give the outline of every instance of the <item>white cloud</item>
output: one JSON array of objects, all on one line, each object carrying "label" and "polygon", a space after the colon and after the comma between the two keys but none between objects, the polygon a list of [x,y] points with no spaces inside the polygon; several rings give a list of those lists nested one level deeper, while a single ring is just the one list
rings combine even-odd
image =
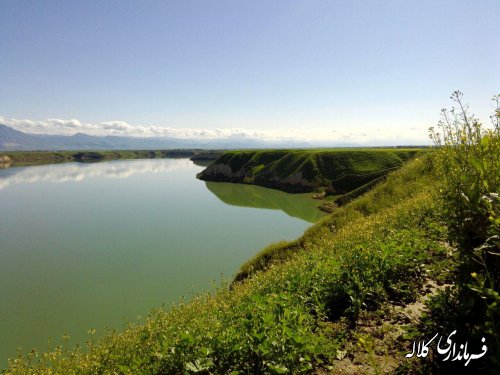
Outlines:
[{"label": "white cloud", "polygon": [[29,133],[57,135],[72,135],[78,133],[84,133],[89,135],[104,136],[158,137],[167,138],[212,140],[216,139],[245,140],[255,140],[284,143],[294,141],[308,142],[312,145],[336,146],[336,144],[377,145],[430,144],[427,135],[427,126],[397,127],[392,124],[384,126],[346,126],[342,127],[318,128],[305,127],[300,129],[294,128],[283,130],[262,130],[239,128],[217,128],[213,129],[197,128],[177,128],[158,126],[133,125],[126,122],[117,120],[103,122],[96,124],[88,123],[73,119],[68,120],[55,118],[43,120],[11,119],[0,116],[0,122],[17,130]]}]

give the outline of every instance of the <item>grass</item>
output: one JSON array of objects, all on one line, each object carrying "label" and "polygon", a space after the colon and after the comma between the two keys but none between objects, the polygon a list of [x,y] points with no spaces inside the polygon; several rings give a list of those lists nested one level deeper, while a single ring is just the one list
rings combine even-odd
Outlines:
[{"label": "grass", "polygon": [[299,250],[309,248],[316,239],[323,236],[329,236],[331,232],[372,214],[386,210],[395,204],[423,190],[428,190],[427,185],[433,184],[434,176],[431,172],[433,168],[431,159],[427,156],[410,162],[401,170],[392,173],[389,180],[360,197],[347,206],[338,208],[330,215],[326,217],[316,225],[312,227],[298,240],[287,243],[282,241],[281,246],[284,251],[279,251],[276,244],[270,245],[242,266],[236,278],[240,280],[251,274],[266,268],[275,261],[275,257],[279,263],[290,254]]},{"label": "grass", "polygon": [[[388,175],[386,180],[313,226],[297,241],[272,245],[241,269],[246,275],[230,285],[220,285],[213,292],[199,295],[188,303],[181,303],[171,308],[161,308],[152,312],[143,324],[131,325],[124,332],[108,332],[96,341],[91,334],[85,348],[57,347],[44,354],[34,352],[11,360],[6,373],[123,373],[146,374],[207,373],[242,374],[310,372],[318,368],[335,370],[339,358],[359,349],[350,344],[357,340],[356,325],[359,317],[367,312],[380,311],[386,303],[404,303],[415,300],[425,278],[442,276],[442,268],[450,267],[442,241],[445,230],[436,215],[436,180],[431,157],[423,155]],[[235,158],[243,157],[237,152]]]},{"label": "grass", "polygon": [[[389,172],[399,167],[406,161],[424,151],[423,149],[381,148],[368,148],[364,149],[330,149],[308,150],[280,150],[236,151],[226,152],[214,162],[214,165],[228,165],[233,173],[229,175],[218,172],[214,167],[210,167],[199,175],[199,178],[208,180],[250,183],[275,188],[289,192],[307,192],[315,190],[326,190],[328,194],[344,195],[366,186],[358,192],[365,192],[373,185],[373,181],[379,180]],[[355,196],[347,195],[340,202],[345,203]]]}]

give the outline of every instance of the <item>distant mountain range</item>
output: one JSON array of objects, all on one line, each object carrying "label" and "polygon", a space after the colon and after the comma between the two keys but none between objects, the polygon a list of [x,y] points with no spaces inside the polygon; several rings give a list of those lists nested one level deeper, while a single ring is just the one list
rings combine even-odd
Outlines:
[{"label": "distant mountain range", "polygon": [[49,135],[26,133],[16,130],[0,123],[0,150],[4,151],[53,150],[138,150],[195,148],[200,149],[225,149],[248,148],[285,147],[311,147],[307,142],[287,141],[286,143],[270,142],[253,138],[235,137],[216,139],[190,139],[147,137],[142,138],[121,136],[93,136],[82,133],[78,133],[70,136],[62,135]]}]

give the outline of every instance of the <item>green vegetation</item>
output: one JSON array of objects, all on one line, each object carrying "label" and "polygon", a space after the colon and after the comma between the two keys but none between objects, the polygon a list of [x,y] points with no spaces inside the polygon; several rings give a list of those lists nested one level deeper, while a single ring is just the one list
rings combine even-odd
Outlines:
[{"label": "green vegetation", "polygon": [[212,160],[221,155],[220,152],[212,151],[190,150],[110,150],[106,151],[10,151],[0,152],[0,163],[4,158],[8,158],[3,164],[7,164],[18,165],[26,165],[39,164],[56,163],[72,161],[88,162],[95,161],[121,159],[143,159],[173,157],[192,157],[198,160]]},{"label": "green vegetation", "polygon": [[401,166],[406,161],[418,154],[422,153],[424,149],[382,148],[358,149],[285,150],[236,151],[227,152],[220,157],[210,166],[198,175],[201,180],[239,182],[274,188],[294,193],[300,192],[323,191],[328,195],[336,195],[335,202],[340,206],[367,191],[386,176],[391,171]]},{"label": "green vegetation", "polygon": [[[433,133],[440,148],[434,153],[422,153],[358,198],[339,208],[312,227],[297,241],[272,245],[244,266],[238,278],[229,287],[221,285],[213,292],[198,296],[188,303],[152,312],[143,324],[132,325],[123,332],[109,332],[97,341],[90,338],[85,349],[57,347],[44,354],[33,352],[10,361],[8,373],[189,373],[222,374],[297,373],[321,369],[338,373],[381,373],[385,371],[408,373],[438,372],[448,364],[432,355],[426,358],[405,359],[413,341],[431,337],[437,332],[447,335],[454,329],[466,330],[464,337],[471,342],[469,352],[479,353],[471,344],[478,335],[487,335],[488,353],[480,360],[471,362],[466,370],[483,371],[498,369],[499,275],[499,146],[498,119],[500,113],[497,107],[495,130],[486,132],[464,112],[442,126],[444,133],[440,137]],[[274,153],[238,152],[225,155],[238,170],[258,155],[253,165],[257,175],[273,164],[277,174],[321,167],[312,150],[287,156],[285,150]],[[414,321],[399,312],[414,303],[429,285],[452,284],[429,300],[427,314]],[[355,173],[370,173],[372,162],[360,162],[356,153],[342,156],[356,161]],[[397,156],[384,154],[382,160],[392,160]],[[465,367],[459,360],[449,366]],[[376,161],[387,169],[392,164]]]},{"label": "green vegetation", "polygon": [[318,238],[327,237],[334,234],[340,228],[349,227],[351,223],[374,214],[388,210],[394,205],[419,192],[432,190],[427,187],[435,183],[435,178],[431,171],[433,170],[432,161],[426,154],[422,157],[410,162],[401,169],[390,174],[388,180],[346,206],[337,208],[333,213],[308,230],[299,240],[281,244],[281,250],[274,244],[266,248],[241,267],[240,272],[236,277],[237,281],[243,279],[276,263],[281,263],[284,259],[288,259],[297,251],[311,248],[311,241],[315,242]]},{"label": "green vegetation", "polygon": [[[456,90],[451,97],[458,106],[449,111],[444,110],[437,129],[431,128],[431,137],[439,148],[435,156],[439,173],[443,178],[440,194],[440,198],[443,203],[442,216],[448,227],[448,240],[458,250],[458,265],[453,287],[449,288],[436,296],[430,303],[429,319],[423,322],[421,329],[425,332],[440,330],[452,331],[456,327],[462,328],[456,338],[479,342],[484,337],[491,352],[490,359],[484,359],[479,367],[486,368],[490,366],[500,370],[500,196],[500,95],[493,97],[496,109],[492,119],[492,127],[487,129],[469,113],[468,107],[462,103],[462,93]],[[447,368],[456,366],[447,363]]]}]

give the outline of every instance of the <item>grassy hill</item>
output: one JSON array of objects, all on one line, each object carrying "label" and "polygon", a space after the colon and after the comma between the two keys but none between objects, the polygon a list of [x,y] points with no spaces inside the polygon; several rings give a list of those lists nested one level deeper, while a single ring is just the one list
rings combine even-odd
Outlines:
[{"label": "grassy hill", "polygon": [[299,192],[324,191],[328,194],[345,196],[340,199],[341,204],[362,193],[388,173],[402,165],[402,163],[423,152],[423,149],[399,149],[368,148],[364,149],[293,150],[281,150],[239,151],[226,152],[197,177],[203,180],[237,182],[257,185],[274,188],[295,193]]}]

